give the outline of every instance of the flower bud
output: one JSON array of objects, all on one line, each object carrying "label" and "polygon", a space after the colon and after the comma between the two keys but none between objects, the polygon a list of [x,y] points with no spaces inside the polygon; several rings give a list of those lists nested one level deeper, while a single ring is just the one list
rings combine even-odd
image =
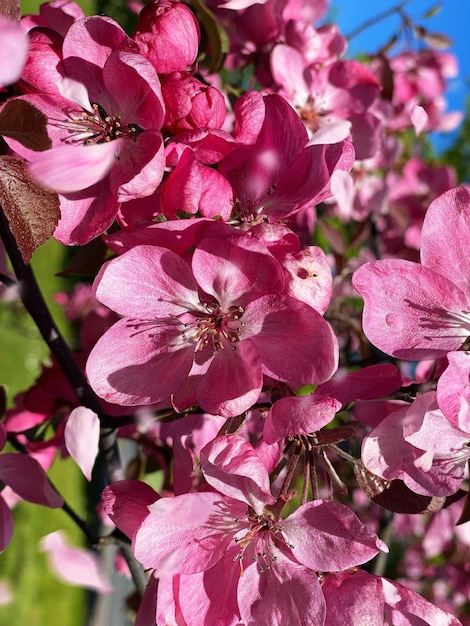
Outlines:
[{"label": "flower bud", "polygon": [[166,106],[165,128],[173,134],[201,128],[220,129],[224,122],[226,112],[225,101],[221,92],[215,87],[204,84],[186,72],[174,72],[162,78],[162,93]]},{"label": "flower bud", "polygon": [[176,0],[154,0],[141,11],[134,39],[138,45],[141,53],[153,64],[158,73],[165,74],[175,71],[185,71],[194,64],[197,56],[200,36],[199,26],[195,17],[188,7]]}]

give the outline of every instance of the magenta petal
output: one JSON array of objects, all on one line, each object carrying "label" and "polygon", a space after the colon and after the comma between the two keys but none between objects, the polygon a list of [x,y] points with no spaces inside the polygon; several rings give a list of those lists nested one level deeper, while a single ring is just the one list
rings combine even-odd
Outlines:
[{"label": "magenta petal", "polygon": [[123,319],[110,328],[97,343],[89,355],[86,371],[91,384],[98,395],[110,402],[127,406],[152,404],[168,397],[184,382],[191,368],[195,349],[182,338],[182,328],[165,320],[156,320],[144,321]]},{"label": "magenta petal", "polygon": [[276,501],[271,494],[269,477],[266,468],[251,446],[245,439],[232,435],[218,437],[211,442],[201,451],[200,458],[201,468],[208,483],[221,493],[236,500],[243,501],[250,505],[258,514],[262,514],[265,506],[274,504]]},{"label": "magenta petal", "polygon": [[35,153],[32,157],[28,169],[31,176],[44,186],[60,193],[68,194],[86,189],[104,178],[116,161],[116,156],[123,140],[91,145],[66,145]]},{"label": "magenta petal", "polygon": [[0,495],[0,553],[3,552],[10,542],[12,538],[13,534],[13,519],[9,507]]},{"label": "magenta petal", "polygon": [[268,444],[272,444],[284,437],[312,433],[319,430],[333,420],[337,411],[341,408],[340,402],[330,397],[324,397],[314,394],[313,395],[285,397],[275,402],[269,412],[264,424],[263,437]]},{"label": "magenta petal", "polygon": [[260,573],[255,563],[248,566],[241,577],[238,587],[238,602],[243,624],[252,624],[258,626],[320,626],[324,624],[326,609],[324,600],[316,573],[287,558],[285,554],[275,546],[271,545],[269,549],[273,559],[273,565]]},{"label": "magenta petal", "polygon": [[364,563],[375,557],[380,550],[388,552],[387,546],[378,538],[376,534],[362,523],[349,507],[333,501],[315,500],[300,507],[283,522],[283,531],[288,538],[293,553],[297,560],[306,566],[314,570],[327,571],[341,571]]},{"label": "magenta petal", "polygon": [[20,496],[27,501],[57,509],[63,505],[63,500],[51,486],[43,469],[35,459],[26,455],[18,453],[2,453],[0,456],[0,480],[7,484]]},{"label": "magenta petal", "polygon": [[101,494],[101,500],[103,504],[103,508],[106,513],[119,529],[130,538],[133,538],[143,520],[149,515],[148,506],[159,499],[159,495],[147,484],[136,480],[124,480],[114,482],[106,487]]}]

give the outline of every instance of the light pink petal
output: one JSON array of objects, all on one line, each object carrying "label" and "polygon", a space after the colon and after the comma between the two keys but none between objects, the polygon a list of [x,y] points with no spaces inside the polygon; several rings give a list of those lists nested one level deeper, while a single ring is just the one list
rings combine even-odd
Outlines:
[{"label": "light pink petal", "polygon": [[416,136],[418,136],[422,133],[425,128],[429,118],[424,108],[416,104],[412,109],[410,114],[410,118],[414,128]]},{"label": "light pink petal", "polygon": [[256,564],[251,564],[245,569],[238,586],[238,602],[243,624],[256,624],[256,626],[284,626],[288,625],[309,626],[318,626],[324,624],[326,609],[324,600],[316,573],[291,560],[280,550],[272,544],[269,549],[270,555],[273,559],[273,564],[260,573]]},{"label": "light pink petal", "polygon": [[239,415],[250,408],[257,400],[262,387],[262,368],[258,349],[249,339],[233,345],[226,342],[223,348],[218,350],[213,357],[205,375],[201,377],[196,389],[196,399],[199,405],[208,413],[229,417]]},{"label": "light pink petal", "polygon": [[281,438],[290,436],[316,432],[333,420],[337,411],[341,408],[340,402],[330,397],[323,397],[313,394],[305,396],[295,396],[282,398],[273,404],[264,423],[263,436],[268,444],[274,443]]},{"label": "light pink petal", "polygon": [[57,531],[46,536],[41,540],[40,549],[48,554],[49,562],[56,575],[62,580],[73,585],[77,585],[105,594],[111,594],[114,590],[101,570],[101,562],[97,555],[90,550],[68,546],[66,542],[62,531]]},{"label": "light pink petal", "polygon": [[101,494],[101,500],[103,504],[103,509],[119,529],[131,539],[138,529],[141,523],[149,514],[148,506],[159,499],[159,495],[147,484],[136,480],[124,480],[114,482],[106,487]]},{"label": "light pink petal", "polygon": [[[468,242],[470,238],[470,189],[466,187],[459,187],[447,191],[432,202],[427,210],[422,229],[421,244],[421,261],[424,266],[444,276],[466,293],[469,294],[470,259],[468,252]],[[452,245],[448,245],[451,240]]]},{"label": "light pink petal", "polygon": [[347,219],[351,217],[354,199],[354,182],[352,177],[349,173],[342,170],[337,170],[332,174],[331,179],[330,186],[332,194],[338,205],[340,215]]},{"label": "light pink petal", "polygon": [[34,154],[28,167],[29,174],[41,184],[59,193],[67,194],[80,191],[93,185],[104,178],[116,162],[116,158],[123,139],[91,145],[64,145]]},{"label": "light pink petal", "polygon": [[459,351],[447,353],[448,366],[439,379],[437,387],[437,400],[439,407],[453,427],[470,434],[470,353],[466,351]]},{"label": "light pink petal", "polygon": [[10,509],[2,497],[0,495],[0,553],[3,552],[10,542],[12,538],[13,534],[13,519],[11,514]]},{"label": "light pink petal", "polygon": [[379,551],[389,552],[387,546],[367,527],[358,518],[348,506],[332,501],[315,500],[302,506],[298,509],[283,522],[283,531],[288,540],[295,558],[304,565],[314,570],[327,571],[341,571],[365,563],[377,555]]},{"label": "light pink petal", "polygon": [[367,263],[361,267],[353,274],[353,284],[364,299],[363,325],[365,334],[373,344],[388,354],[401,358],[415,360],[441,357],[450,350],[457,350],[469,334],[470,316],[465,314],[469,306],[468,298],[456,285],[440,274],[418,264],[402,260],[391,259]]},{"label": "light pink petal", "polygon": [[96,297],[104,304],[121,315],[146,319],[155,319],[160,317],[177,316],[192,308],[196,310],[200,307],[197,291],[197,285],[192,275],[190,266],[178,255],[166,249],[153,246],[136,246],[125,254],[104,265],[95,280],[94,287]]},{"label": "light pink petal", "polygon": [[318,246],[309,246],[298,252],[285,255],[281,260],[281,264],[287,272],[287,294],[309,305],[321,314],[324,314],[329,305],[332,291],[332,277],[331,270],[324,253]]},{"label": "light pink petal", "polygon": [[434,626],[461,626],[461,622],[449,613],[432,604],[413,591],[394,581],[383,578],[381,579],[385,602],[385,613],[387,621],[395,626],[413,626],[416,624],[428,624]]},{"label": "light pink petal", "polygon": [[269,476],[266,468],[249,443],[243,438],[233,435],[218,437],[208,444],[201,452],[200,460],[201,468],[208,483],[218,491],[231,498],[245,502],[251,506],[261,516],[266,505],[275,504],[275,499],[271,496]]},{"label": "light pink petal", "polygon": [[144,321],[123,319],[110,328],[97,343],[91,352],[88,359],[86,369],[90,383],[99,396],[112,403],[128,406],[152,404],[166,398],[176,391],[185,380],[192,366],[194,351],[194,347],[182,338],[182,328],[164,320]]},{"label": "light pink petal", "polygon": [[271,71],[275,80],[282,88],[281,94],[290,102],[301,107],[306,104],[310,94],[304,76],[306,70],[307,62],[303,55],[296,49],[291,46],[283,44],[278,44],[272,49],[270,57]]},{"label": "light pink petal", "polygon": [[308,146],[328,144],[336,144],[348,138],[351,133],[351,122],[344,120],[335,120],[320,126],[318,130],[313,133],[308,143]]},{"label": "light pink petal", "polygon": [[99,451],[100,423],[99,419],[96,413],[89,409],[84,407],[78,407],[73,409],[65,425],[64,436],[65,445],[69,453],[80,468],[88,481],[90,481],[93,467]]},{"label": "light pink petal", "polygon": [[177,573],[191,574],[206,570],[214,565],[222,556],[239,528],[238,519],[243,519],[246,512],[246,503],[234,501],[218,493],[191,493],[178,496],[174,498],[162,498],[149,507],[151,513],[142,523],[135,536],[134,550],[136,557],[146,567],[154,567],[156,576],[165,576]]},{"label": "light pink petal", "polygon": [[35,459],[24,454],[16,453],[2,453],[0,456],[0,480],[8,485],[22,498],[30,502],[54,508],[60,508],[63,504],[63,500],[51,486],[43,469]]},{"label": "light pink petal", "polygon": [[20,77],[27,58],[29,45],[29,37],[20,24],[1,15],[0,18],[0,84],[7,86],[17,81]]}]

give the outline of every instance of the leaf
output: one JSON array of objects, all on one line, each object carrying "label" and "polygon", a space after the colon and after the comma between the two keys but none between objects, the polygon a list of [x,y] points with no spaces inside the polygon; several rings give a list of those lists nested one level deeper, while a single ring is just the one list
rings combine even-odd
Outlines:
[{"label": "leaf", "polygon": [[24,100],[18,99],[13,99],[7,102],[0,113],[0,134],[15,140],[27,148],[36,151],[43,151],[49,149],[52,144],[47,132],[47,116],[32,104]]},{"label": "leaf", "polygon": [[18,0],[3,0],[0,4],[0,15],[2,15],[16,21],[19,21],[21,16],[20,1]]},{"label": "leaf", "polygon": [[223,60],[229,49],[229,40],[225,31],[220,25],[211,11],[207,7],[202,0],[190,0],[203,26],[208,38],[211,52],[211,63],[209,69],[209,73],[214,73],[222,66]]},{"label": "leaf", "polygon": [[423,17],[427,19],[433,17],[439,13],[442,8],[442,4],[441,2],[437,2],[437,3],[433,5],[424,13]]},{"label": "leaf", "polygon": [[83,246],[79,247],[77,252],[63,270],[55,275],[64,278],[68,278],[73,275],[91,277],[95,277],[104,262],[109,251],[108,249],[100,238],[96,238]]},{"label": "leaf", "polygon": [[25,263],[29,262],[35,250],[52,236],[60,216],[59,202],[57,194],[48,191],[41,187],[27,176],[25,169],[26,163],[19,159],[9,156],[0,156],[0,203],[7,218],[13,235],[16,240],[18,248]]},{"label": "leaf", "polygon": [[430,32],[422,26],[414,26],[413,31],[417,39],[420,39],[426,42],[431,48],[440,49],[446,49],[452,46],[452,40],[444,34],[440,33],[434,33]]},{"label": "leaf", "polygon": [[359,485],[361,488],[371,500],[383,508],[396,513],[415,514],[433,513],[446,507],[463,497],[467,493],[459,489],[456,493],[446,497],[428,496],[417,494],[407,487],[403,481],[396,479],[389,481],[377,476],[371,472],[363,465],[361,461],[357,461],[354,467],[354,471]]}]

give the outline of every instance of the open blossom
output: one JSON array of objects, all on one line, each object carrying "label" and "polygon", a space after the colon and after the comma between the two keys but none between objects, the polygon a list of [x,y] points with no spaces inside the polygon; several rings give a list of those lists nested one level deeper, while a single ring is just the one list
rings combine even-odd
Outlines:
[{"label": "open blossom", "polygon": [[[369,560],[386,547],[374,533],[364,526],[349,508],[336,502],[317,500],[306,504],[284,519],[279,518],[284,501],[276,502],[270,491],[269,475],[262,461],[246,441],[236,436],[221,436],[201,450],[201,468],[207,481],[215,491],[185,494],[172,498],[161,498],[149,507],[149,512],[136,531],[131,530],[135,555],[147,567],[154,568],[159,579],[158,613],[170,620],[171,611],[177,609],[191,625],[252,623],[261,626],[280,626],[286,624],[313,626],[325,623],[325,605],[317,572],[341,571]],[[105,507],[120,527],[121,519],[111,487],[104,492]],[[172,623],[163,619],[157,619],[158,624]],[[120,493],[126,499],[133,495]]]},{"label": "open blossom", "polygon": [[99,300],[124,317],[105,333],[90,354],[86,369],[91,385],[100,396],[112,402],[127,405],[148,404],[173,396],[173,404],[180,411],[197,404],[209,413],[230,416],[240,414],[256,402],[263,384],[263,374],[275,380],[294,381],[299,385],[323,382],[336,370],[337,358],[336,340],[330,326],[316,310],[284,294],[284,273],[281,266],[259,242],[247,235],[232,235],[225,237],[206,237],[200,241],[192,256],[191,264],[166,248],[139,245],[105,265],[96,280],[96,294]]},{"label": "open blossom", "polygon": [[29,173],[42,184],[60,193],[61,219],[55,233],[55,238],[66,244],[84,244],[102,233],[110,226],[117,214],[119,203],[151,195],[155,191],[162,179],[165,162],[161,129],[164,119],[164,108],[159,79],[152,65],[137,52],[137,47],[118,25],[108,18],[93,17],[79,20],[70,27],[63,41],[62,60],[63,76],[55,93],[32,93],[20,97],[48,116],[47,129],[52,142],[52,148],[41,152],[33,152],[15,141],[10,140],[11,147],[30,162]]},{"label": "open blossom", "polygon": [[432,202],[426,214],[422,229],[421,264],[397,259],[386,259],[367,263],[355,271],[352,284],[364,298],[363,326],[366,335],[372,343],[385,352],[399,358],[415,360],[443,357],[447,352],[459,349],[470,333],[470,264],[468,252],[468,243],[470,239],[470,190],[466,187],[459,187],[444,193]]}]

